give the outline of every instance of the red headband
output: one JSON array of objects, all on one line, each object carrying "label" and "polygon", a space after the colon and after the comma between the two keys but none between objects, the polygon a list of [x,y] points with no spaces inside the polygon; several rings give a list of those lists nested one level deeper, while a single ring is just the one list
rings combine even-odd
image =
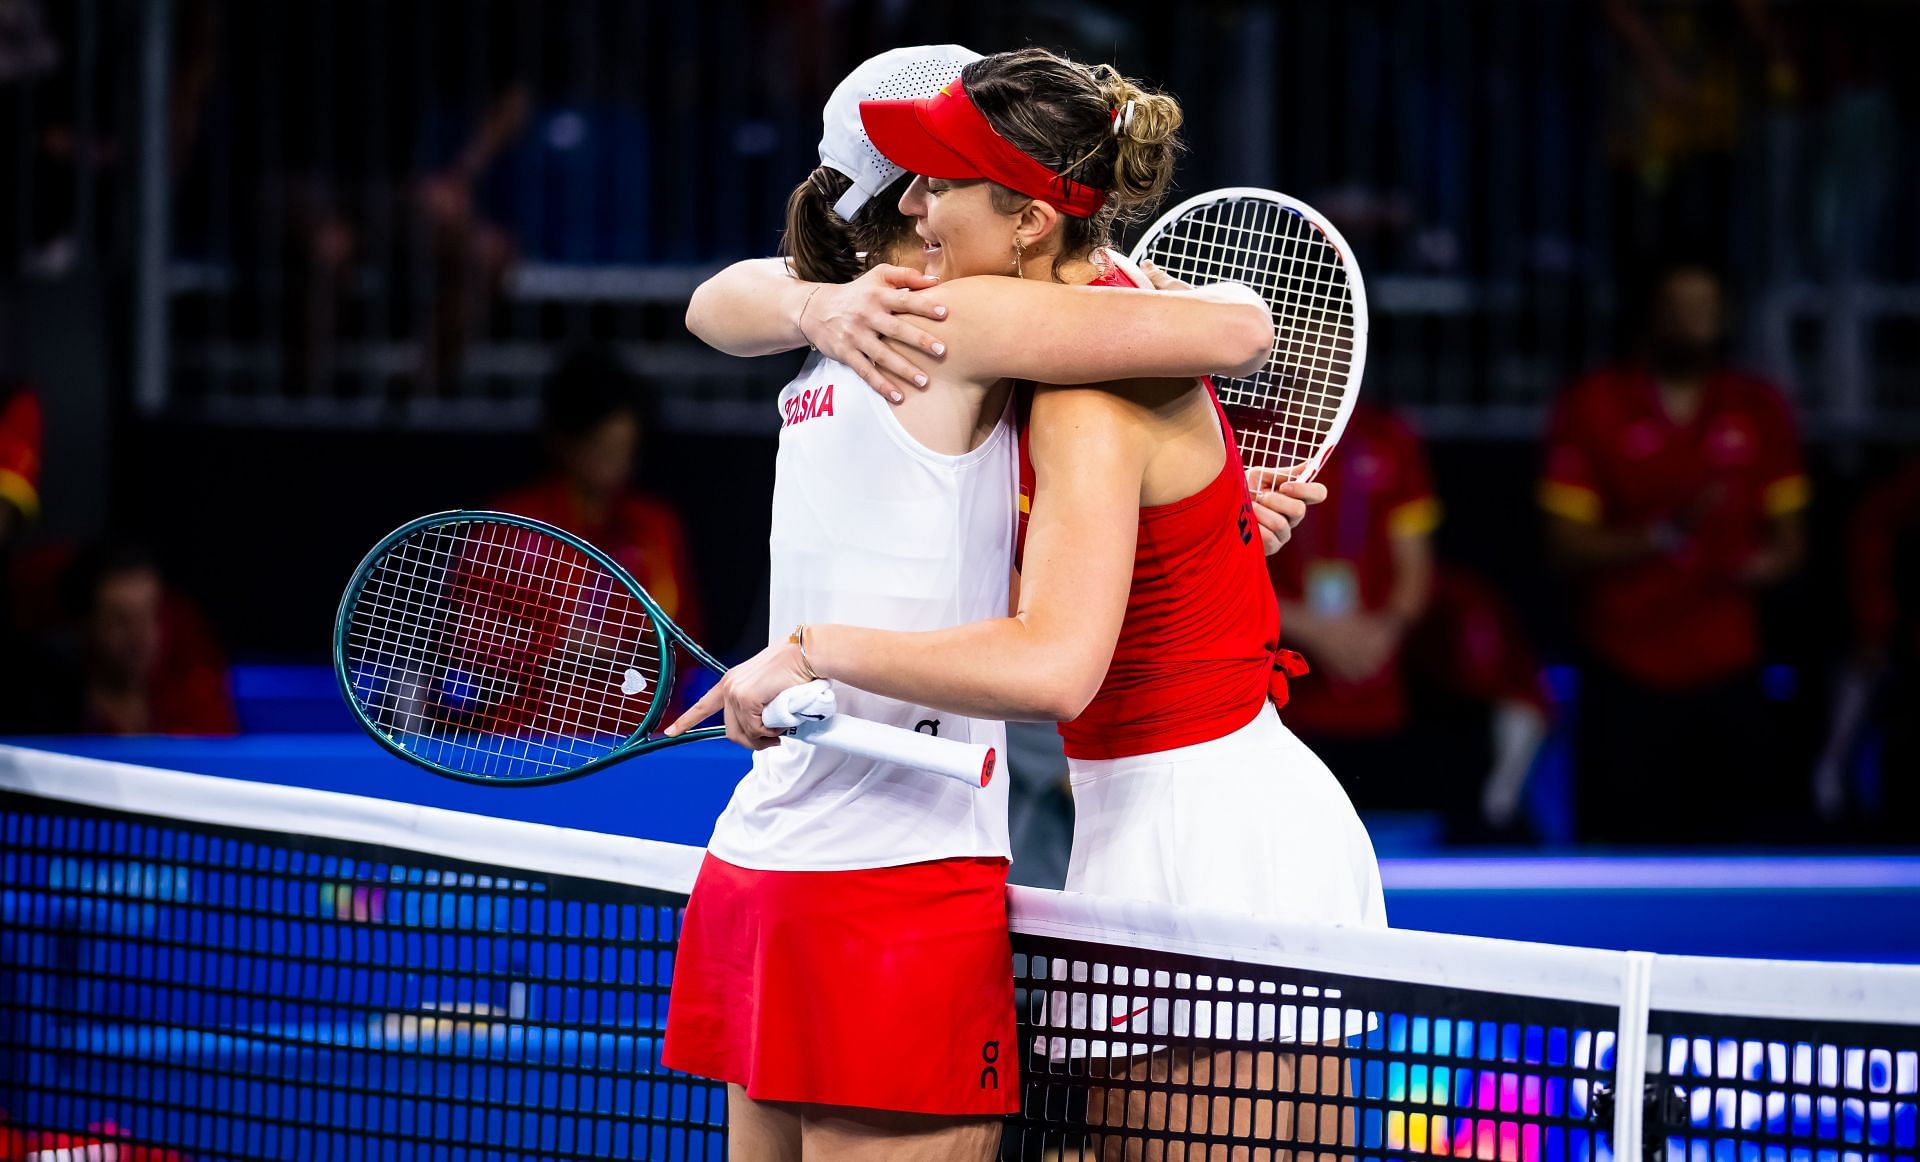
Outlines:
[{"label": "red headband", "polygon": [[1106,193],[1050,170],[999,135],[965,93],[963,81],[959,77],[935,96],[918,100],[861,101],[860,111],[871,144],[893,163],[924,177],[955,180],[984,178],[1051,205],[1063,213],[1076,218],[1090,218],[1104,206]]}]

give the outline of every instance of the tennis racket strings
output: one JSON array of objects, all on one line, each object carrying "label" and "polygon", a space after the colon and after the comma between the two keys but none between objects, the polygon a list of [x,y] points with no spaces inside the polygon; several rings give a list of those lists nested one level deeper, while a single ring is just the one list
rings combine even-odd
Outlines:
[{"label": "tennis racket strings", "polygon": [[348,684],[370,721],[398,747],[435,764],[480,775],[535,775],[575,769],[607,755],[643,726],[662,691],[662,637],[642,603],[600,564],[572,544],[517,525],[476,520],[420,527],[394,544],[376,561],[348,617],[342,640]]},{"label": "tennis racket strings", "polygon": [[1366,326],[1363,291],[1336,237],[1302,210],[1264,191],[1226,191],[1195,199],[1171,212],[1151,229],[1132,256],[1196,286],[1233,280],[1252,287],[1269,303],[1277,331],[1270,358],[1256,373],[1243,378],[1214,377],[1215,389],[1237,432],[1247,468],[1286,469],[1303,466],[1297,478],[1309,480],[1338,436],[1362,372]]}]

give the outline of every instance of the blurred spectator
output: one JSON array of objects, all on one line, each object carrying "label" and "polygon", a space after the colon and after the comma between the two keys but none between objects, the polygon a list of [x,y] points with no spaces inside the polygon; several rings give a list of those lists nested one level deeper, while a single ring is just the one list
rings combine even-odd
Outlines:
[{"label": "blurred spectator", "polygon": [[532,90],[523,80],[506,85],[491,99],[455,155],[446,164],[419,177],[411,194],[421,221],[429,264],[431,316],[427,328],[427,382],[446,391],[461,372],[465,349],[499,297],[514,255],[512,240],[501,227],[488,220],[476,204],[475,187],[528,124]]},{"label": "blurred spectator", "polygon": [[[318,390],[332,367],[343,312],[355,290],[356,265],[380,265],[397,259],[415,315],[414,325],[424,341],[417,375],[426,389],[449,393],[462,373],[467,346],[486,327],[516,253],[512,239],[479,205],[475,189],[526,125],[530,90],[517,81],[502,88],[476,118],[469,115],[451,157],[414,160],[422,168],[410,174],[369,174],[369,187],[392,195],[400,205],[356,205],[341,192],[337,176],[292,171],[273,183],[283,204],[269,209],[280,216],[289,283],[297,292],[286,299],[287,371],[292,391]],[[382,238],[395,216],[405,227],[397,257],[368,243]],[[421,145],[422,152],[439,153],[435,143]],[[433,129],[421,129],[422,138],[435,137]],[[449,118],[429,116],[436,126]]]},{"label": "blurred spectator", "polygon": [[1850,527],[1849,570],[1855,646],[1837,688],[1828,742],[1814,773],[1814,798],[1823,817],[1831,821],[1850,814],[1861,820],[1874,837],[1907,845],[1920,841],[1920,723],[1911,711],[1920,695],[1920,459],[1914,459],[1863,496]]},{"label": "blurred spectator", "polygon": [[1904,111],[1913,109],[1911,93],[1903,101],[1892,82],[1903,70],[1904,18],[1899,6],[1863,10],[1853,21],[1836,21],[1818,7],[1783,11],[1783,19],[1797,18],[1801,54],[1807,62],[1805,116],[1780,117],[1774,142],[1781,148],[1780,173],[1771,197],[1773,243],[1784,256],[1798,256],[1795,273],[1842,281],[1863,278],[1912,277],[1911,267],[1900,265],[1898,213],[1901,168],[1887,165],[1886,159],[1911,149]]},{"label": "blurred spectator", "polygon": [[1641,359],[1588,375],[1562,395],[1551,424],[1540,501],[1547,512],[1549,551],[1577,580],[1577,617],[1588,660],[1582,680],[1576,762],[1579,832],[1589,839],[1682,842],[1711,838],[1752,838],[1756,819],[1781,809],[1757,679],[1760,654],[1757,591],[1793,575],[1802,561],[1808,488],[1793,420],[1778,390],[1725,364],[1726,303],[1718,274],[1697,263],[1664,267],[1649,287],[1647,340]]},{"label": "blurred spectator", "polygon": [[38,0],[0,0],[0,83],[36,79],[53,71],[60,57],[60,48],[52,37]]},{"label": "blurred spectator", "polygon": [[152,555],[129,542],[102,542],[74,553],[63,547],[48,548],[22,563],[17,619],[39,637],[38,658],[9,674],[18,688],[9,695],[10,728],[43,733],[153,734],[230,734],[238,730],[224,655],[201,615],[184,597],[169,590]]},{"label": "blurred spectator", "polygon": [[[537,20],[528,38],[525,5],[469,5],[447,0],[422,0],[399,18],[382,5],[188,7],[179,20],[183,45],[170,116],[182,208],[175,246],[237,265],[261,283],[261,303],[278,304],[279,319],[236,320],[280,337],[288,393],[324,393],[342,373],[402,377],[427,393],[454,394],[471,344],[492,325],[518,248],[497,207],[499,190],[515,186],[506,158],[526,137],[535,91],[530,79],[543,54],[571,47],[557,38],[577,24],[562,20]],[[220,104],[258,63],[247,58],[252,46],[312,36],[332,42],[341,59],[302,53],[290,61],[274,105],[263,111],[273,129],[224,141],[199,129],[224,114]],[[234,174],[258,175],[256,222],[234,223],[206,213],[233,196],[219,187]],[[411,367],[365,362],[367,344],[384,345],[396,337],[418,342]],[[409,62],[404,85],[377,83],[341,90],[340,72],[385,71],[395,59]],[[364,360],[348,368],[337,360],[345,340]],[[213,147],[194,157],[194,142],[204,135]],[[443,30],[454,26],[472,35],[449,39]]]},{"label": "blurred spectator", "polygon": [[1528,779],[1551,722],[1552,710],[1541,676],[1541,666],[1510,604],[1490,584],[1464,568],[1442,564],[1436,570],[1429,610],[1409,636],[1406,650],[1416,732],[1425,771],[1485,771],[1477,793],[1467,786],[1445,785],[1443,806],[1449,837],[1458,840],[1514,840],[1527,838],[1530,829],[1523,808]]},{"label": "blurred spectator", "polygon": [[1611,152],[1615,163],[1617,235],[1623,254],[1665,252],[1681,246],[1706,247],[1719,258],[1730,259],[1737,154],[1756,90],[1777,101],[1793,96],[1800,82],[1785,37],[1762,0],[1734,0],[1729,4],[1653,4],[1638,0],[1605,0],[1605,22],[1624,51],[1627,66],[1613,72]]},{"label": "blurred spectator", "polygon": [[1328,487],[1328,500],[1268,563],[1282,610],[1282,636],[1306,655],[1314,672],[1294,682],[1283,719],[1323,757],[1361,808],[1429,803],[1433,788],[1420,786],[1417,777],[1432,771],[1405,760],[1408,702],[1401,662],[1403,638],[1428,608],[1433,578],[1432,535],[1440,517],[1423,450],[1410,428],[1362,399],[1319,479]]},{"label": "blurred spectator", "polygon": [[38,484],[40,469],[42,429],[41,409],[36,394],[23,387],[9,387],[0,383],[0,555],[8,548],[37,514],[39,506]]},{"label": "blurred spectator", "polygon": [[[1421,442],[1410,428],[1383,410],[1362,401],[1320,479],[1329,487],[1329,500],[1268,563],[1282,607],[1283,634],[1308,655],[1315,671],[1294,682],[1284,719],[1322,755],[1362,808],[1437,808],[1452,836],[1482,839],[1519,836],[1521,795],[1549,719],[1537,662],[1509,606],[1491,587],[1465,570],[1436,564],[1432,543],[1440,512]],[[1486,772],[1477,785],[1451,773]]]},{"label": "blurred spectator", "polygon": [[8,177],[0,189],[0,269],[47,280],[66,276],[93,259],[110,256],[126,237],[131,215],[116,214],[116,201],[125,184],[131,154],[129,136],[111,97],[116,72],[130,67],[132,37],[101,33],[88,27],[104,22],[95,7],[70,3],[43,4],[40,0],[0,0],[0,125],[8,126]]},{"label": "blurred spectator", "polygon": [[494,501],[497,509],[537,519],[569,531],[600,548],[631,573],[673,619],[699,641],[702,623],[684,530],[678,514],[664,501],[635,491],[630,483],[647,441],[657,430],[650,392],[610,348],[595,346],[575,350],[550,374],[543,389],[543,427],[550,468],[540,480]]}]

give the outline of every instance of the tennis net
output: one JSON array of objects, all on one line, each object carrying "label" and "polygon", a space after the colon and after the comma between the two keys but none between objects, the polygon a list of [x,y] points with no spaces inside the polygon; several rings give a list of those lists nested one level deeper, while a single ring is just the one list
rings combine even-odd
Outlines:
[{"label": "tennis net", "polygon": [[[198,1162],[204,1159],[723,1159],[724,1088],[659,1063],[679,915],[701,854],[695,849],[300,789],[135,768],[0,747],[0,1161],[37,1155]],[[1670,958],[1413,933],[1292,928],[1236,917],[1018,889],[1010,897],[1020,1044],[983,1048],[980,1084],[1021,1086],[1021,1112],[1007,1121],[1002,1158],[1329,1159],[1471,1158],[1491,1162],[1603,1162],[1665,1153],[1694,1162],[1913,1162],[1920,1087],[1920,975],[1909,969]],[[874,1043],[913,1042],[912,1029],[882,1029]],[[929,997],[929,1022],[956,999]]]}]

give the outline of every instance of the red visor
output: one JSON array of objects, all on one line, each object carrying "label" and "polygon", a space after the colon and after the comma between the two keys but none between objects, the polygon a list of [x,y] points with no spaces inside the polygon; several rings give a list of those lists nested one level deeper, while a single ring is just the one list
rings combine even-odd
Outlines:
[{"label": "red visor", "polygon": [[862,122],[873,145],[891,162],[910,172],[932,178],[959,180],[984,178],[1051,205],[1069,216],[1087,219],[1099,211],[1107,198],[1104,192],[1055,173],[1000,136],[964,92],[963,80],[957,78],[935,96],[918,100],[861,101]]}]

